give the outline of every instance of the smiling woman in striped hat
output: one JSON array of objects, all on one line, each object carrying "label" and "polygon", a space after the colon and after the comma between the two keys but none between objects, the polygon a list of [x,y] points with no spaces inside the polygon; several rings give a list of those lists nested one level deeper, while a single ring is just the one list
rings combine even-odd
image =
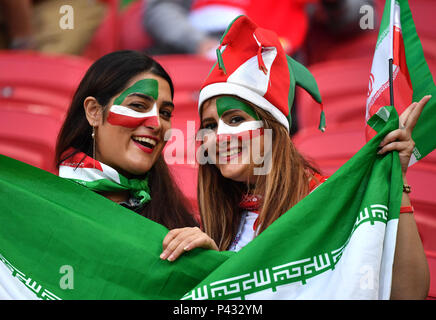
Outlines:
[{"label": "smiling woman in striped hat", "polygon": [[166,142],[164,138],[166,131],[171,128],[171,117],[174,107],[173,101],[174,89],[171,79],[167,73],[156,61],[142,53],[133,51],[120,51],[103,56],[91,66],[82,80],[75,94],[58,138],[56,156],[60,176],[80,184],[136,212],[169,228],[194,227],[198,225],[188,209],[188,203],[173,180],[161,154]]},{"label": "smiling woman in striped hat", "polygon": [[[199,109],[201,124],[202,152],[207,155],[208,161],[200,162],[198,182],[198,197],[200,212],[205,233],[189,228],[171,230],[164,240],[164,258],[170,256],[172,261],[185,251],[198,247],[238,251],[327,179],[322,175],[298,153],[290,138],[290,108],[293,103],[296,84],[306,90],[321,106],[320,130],[325,131],[325,121],[321,98],[314,78],[306,68],[285,54],[276,34],[258,26],[245,16],[240,16],[234,20],[225,33],[217,50],[217,61],[200,90]],[[385,136],[380,145],[379,155],[392,151],[398,151],[402,169],[404,185],[398,230],[393,269],[391,298],[417,299],[426,297],[429,284],[429,272],[424,252],[413,215],[413,211],[408,194],[406,173],[414,145],[411,135],[414,127],[425,105],[431,97],[426,95],[420,102],[411,104],[399,117],[400,129],[391,132]],[[252,152],[258,144],[259,156]],[[267,170],[256,172],[262,164]],[[271,133],[271,139],[267,139],[267,132]],[[268,160],[270,165],[264,166]]]}]

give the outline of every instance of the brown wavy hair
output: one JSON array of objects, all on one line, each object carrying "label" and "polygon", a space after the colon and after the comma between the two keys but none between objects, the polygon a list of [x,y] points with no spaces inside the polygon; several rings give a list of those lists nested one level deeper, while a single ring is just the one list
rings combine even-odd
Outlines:
[{"label": "brown wavy hair", "polygon": [[241,211],[239,204],[243,195],[248,192],[262,196],[263,200],[259,213],[258,223],[259,227],[258,234],[262,232],[278,218],[296,204],[309,193],[309,182],[314,172],[320,173],[317,167],[303,157],[296,149],[286,128],[267,112],[255,106],[250,104],[264,123],[264,129],[272,129],[271,169],[268,174],[258,176],[254,187],[248,183],[237,182],[223,177],[216,166],[208,163],[199,166],[198,183],[197,193],[200,213],[204,230],[216,243],[220,250],[227,250],[236,235],[240,221]]}]

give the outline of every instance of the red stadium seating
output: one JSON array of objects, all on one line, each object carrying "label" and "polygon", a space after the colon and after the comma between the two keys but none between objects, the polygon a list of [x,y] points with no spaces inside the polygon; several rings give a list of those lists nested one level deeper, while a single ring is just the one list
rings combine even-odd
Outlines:
[{"label": "red stadium seating", "polygon": [[175,107],[172,120],[173,138],[167,144],[164,153],[168,151],[169,147],[172,152],[176,145],[183,150],[183,154],[170,156],[173,161],[177,161],[177,163],[169,166],[173,173],[182,190],[191,202],[197,215],[198,213],[196,192],[197,176],[197,167],[193,165],[195,158],[195,134],[199,127],[198,104],[198,95],[201,84],[205,79],[212,66],[213,62],[197,56],[183,55],[171,55],[167,56],[159,56],[155,57],[169,73],[174,83],[175,89],[175,94],[174,99]]},{"label": "red stadium seating", "polygon": [[62,124],[65,114],[75,90],[90,64],[89,60],[80,57],[60,56],[51,56],[30,52],[5,52],[0,52],[0,110],[0,153],[41,168],[48,171],[55,173],[55,168],[53,164],[55,146],[57,135]]},{"label": "red stadium seating", "polygon": [[50,172],[56,173],[54,162],[54,149],[56,142],[57,135],[63,122],[49,115],[37,112],[37,110],[30,109],[26,111],[22,108],[18,110],[4,109],[0,107],[0,153]]},{"label": "red stadium seating", "polygon": [[[371,65],[371,60],[367,58],[360,58],[358,59],[347,59],[324,62],[311,66],[310,69],[316,80],[322,97],[326,119],[327,129],[332,125],[336,126],[346,124],[347,122],[358,121],[365,122],[365,108],[367,95],[369,76]],[[298,87],[297,94],[297,109],[299,128],[304,129],[318,126],[319,120],[319,105],[302,89]]]},{"label": "red stadium seating", "polygon": [[[360,122],[356,123],[354,122],[347,126],[330,126],[324,133],[313,127],[298,132],[293,138],[294,143],[302,155],[317,162],[321,169],[327,174],[332,174],[341,165],[350,159],[365,143],[365,139],[363,127]],[[326,169],[320,165],[325,162]]]},{"label": "red stadium seating", "polygon": [[91,64],[90,60],[81,57],[58,55],[47,55],[34,52],[6,51],[0,51],[0,89],[5,90],[11,87],[13,95],[15,88],[30,90],[39,90],[66,97],[71,98],[78,84]]}]

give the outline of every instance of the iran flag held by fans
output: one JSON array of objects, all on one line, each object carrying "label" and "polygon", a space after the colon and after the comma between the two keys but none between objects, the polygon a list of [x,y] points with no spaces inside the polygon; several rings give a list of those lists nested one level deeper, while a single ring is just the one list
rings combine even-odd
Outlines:
[{"label": "iran flag held by fans", "polygon": [[[399,114],[411,104],[413,91],[407,66],[405,56],[404,44],[402,36],[400,13],[400,4],[394,1],[386,1],[386,5],[382,20],[370,75],[367,101],[366,108],[366,121],[382,107],[387,105],[391,105],[389,71],[389,60],[392,60],[392,67],[393,89],[395,95],[394,104]],[[371,127],[367,125],[366,130],[367,141],[377,134]]]},{"label": "iran flag held by fans", "polygon": [[[435,91],[434,83],[423,53],[422,47],[415,28],[407,0],[387,0],[382,18],[370,75],[366,109],[366,122],[383,106],[393,105],[400,115],[413,101],[418,101],[425,95]],[[435,138],[423,133],[429,131],[431,111],[436,107],[434,98],[427,103],[412,136],[416,144],[409,166],[413,164],[428,154],[436,144]],[[367,141],[373,138],[377,132],[366,124],[366,135]]]}]

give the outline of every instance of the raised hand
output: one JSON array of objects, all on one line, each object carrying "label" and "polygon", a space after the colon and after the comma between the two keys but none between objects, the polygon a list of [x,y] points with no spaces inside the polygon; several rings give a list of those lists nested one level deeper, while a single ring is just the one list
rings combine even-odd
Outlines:
[{"label": "raised hand", "polygon": [[431,95],[426,95],[418,102],[414,102],[401,114],[399,120],[400,128],[391,132],[385,136],[380,145],[381,148],[378,154],[384,154],[394,150],[398,151],[402,168],[403,175],[406,173],[413,150],[415,146],[415,143],[412,138],[412,133],[426,103],[431,99]]}]

